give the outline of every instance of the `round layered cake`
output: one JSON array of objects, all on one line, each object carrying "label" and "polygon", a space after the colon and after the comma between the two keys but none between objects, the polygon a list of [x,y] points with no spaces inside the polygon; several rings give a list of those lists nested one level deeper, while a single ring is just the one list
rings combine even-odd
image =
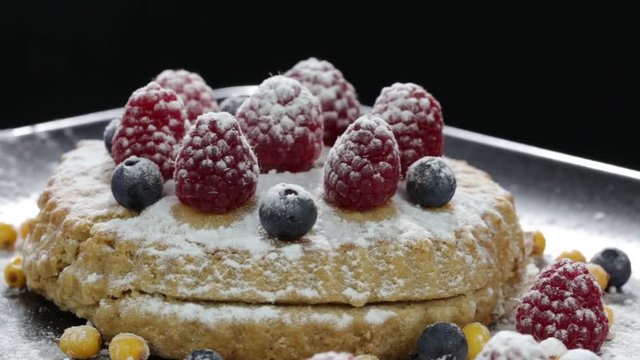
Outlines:
[{"label": "round layered cake", "polygon": [[[511,195],[484,173],[460,161],[446,159],[457,179],[457,190],[449,203],[439,208],[423,208],[409,201],[403,181],[387,204],[365,211],[343,210],[328,203],[324,197],[322,159],[302,173],[272,172],[260,175],[255,195],[246,204],[224,214],[204,213],[184,205],[176,198],[173,180],[166,182],[162,199],[138,213],[118,205],[111,191],[111,176],[116,164],[100,141],[82,141],[76,149],[64,155],[39,200],[40,212],[32,235],[24,248],[28,288],[54,301],[61,308],[90,319],[107,339],[121,332],[133,332],[148,340],[154,353],[179,360],[194,349],[213,348],[227,359],[301,359],[323,351],[336,350],[377,355],[381,359],[403,359],[415,352],[416,340],[426,325],[440,320],[463,325],[473,321],[490,322],[500,310],[499,304],[519,281],[525,262],[524,242]],[[315,227],[297,241],[279,241],[265,232],[259,221],[258,206],[268,189],[279,183],[297,184],[311,193],[318,211]]]}]

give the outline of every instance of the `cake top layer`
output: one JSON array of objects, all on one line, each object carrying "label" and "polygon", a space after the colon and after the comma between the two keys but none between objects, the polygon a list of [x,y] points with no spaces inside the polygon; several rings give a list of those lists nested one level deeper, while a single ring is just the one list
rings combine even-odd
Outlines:
[{"label": "cake top layer", "polygon": [[[260,176],[256,199],[246,206],[230,214],[216,215],[201,214],[180,204],[175,196],[172,181],[165,183],[165,196],[157,203],[144,210],[138,215],[123,209],[115,202],[108,187],[102,188],[94,181],[97,177],[103,185],[114,165],[99,141],[82,141],[78,149],[67,154],[52,178],[58,180],[73,179],[74,185],[66,189],[61,187],[58,201],[73,203],[67,215],[68,219],[83,221],[97,219],[111,214],[112,220],[99,224],[97,230],[115,232],[120,238],[135,239],[150,243],[166,243],[171,249],[165,256],[174,256],[184,253],[202,252],[203,247],[207,249],[232,248],[248,251],[258,256],[274,248],[288,248],[287,253],[296,254],[304,248],[312,247],[333,249],[346,245],[366,247],[374,245],[379,241],[413,241],[428,238],[456,241],[456,232],[485,224],[481,216],[495,207],[496,198],[510,197],[509,193],[495,183],[483,172],[456,161],[447,161],[457,174],[459,187],[450,204],[440,209],[424,209],[410,202],[402,186],[388,205],[366,212],[353,212],[338,209],[324,202],[322,191],[322,167],[319,165],[304,173],[268,173]],[[260,227],[257,212],[257,204],[268,189],[279,183],[289,183],[299,185],[313,194],[319,209],[318,220],[312,231],[301,241],[288,244],[282,244],[271,241]]]}]

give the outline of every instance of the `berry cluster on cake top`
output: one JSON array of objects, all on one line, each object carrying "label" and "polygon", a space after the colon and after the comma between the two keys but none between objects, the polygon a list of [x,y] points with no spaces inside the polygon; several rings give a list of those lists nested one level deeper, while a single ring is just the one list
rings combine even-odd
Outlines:
[{"label": "berry cluster on cake top", "polygon": [[[325,145],[331,146],[324,160],[324,197],[316,200],[304,189],[288,184],[279,185],[278,190],[261,200],[260,221],[267,233],[279,239],[300,238],[312,229],[317,216],[316,201],[325,201],[335,207],[353,211],[367,211],[387,204],[405,178],[408,197],[421,207],[441,207],[450,201],[456,189],[455,175],[440,157],[443,153],[443,119],[440,103],[419,85],[397,83],[383,89],[370,114],[361,115],[355,89],[331,63],[311,58],[297,64],[283,75],[272,76],[264,81],[250,97],[228,97],[221,106],[226,112],[219,112],[213,91],[199,75],[185,70],[165,70],[152,82],[134,92],[127,103],[122,118],[111,123],[105,131],[105,143],[117,166],[112,179],[112,190],[117,201],[125,207],[140,211],[162,197],[162,181],[175,181],[175,194],[183,204],[205,213],[222,214],[240,208],[254,197],[259,174],[271,172],[304,172],[318,165]],[[295,219],[288,223],[283,218]]]}]

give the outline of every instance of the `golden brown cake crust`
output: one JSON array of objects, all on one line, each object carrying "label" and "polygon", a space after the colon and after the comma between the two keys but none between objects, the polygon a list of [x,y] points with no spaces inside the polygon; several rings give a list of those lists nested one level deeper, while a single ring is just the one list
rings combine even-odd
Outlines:
[{"label": "golden brown cake crust", "polygon": [[[140,214],[119,207],[111,195],[109,181],[114,165],[100,141],[87,141],[65,156],[38,202],[41,209],[31,240],[25,246],[25,269],[29,288],[51,299],[62,308],[92,320],[107,336],[126,330],[146,336],[156,351],[179,359],[193,345],[179,333],[203,333],[200,344],[219,349],[226,359],[273,358],[297,358],[283,355],[295,347],[302,349],[296,354],[307,356],[313,350],[339,350],[374,353],[390,359],[405,355],[417,337],[412,331],[436,319],[464,323],[476,319],[487,321],[504,285],[516,281],[524,262],[523,239],[510,194],[493,182],[486,174],[462,162],[449,160],[458,180],[458,189],[451,203],[440,209],[424,210],[409,203],[400,189],[388,205],[371,213],[347,213],[331,208],[320,198],[320,168],[303,174],[274,174],[260,176],[258,199],[236,212],[221,216],[203,215],[179,205],[169,186],[163,199]],[[260,194],[277,182],[296,182],[318,196],[319,218],[312,232],[298,243],[281,244],[267,237],[259,226],[256,207]],[[210,323],[173,315],[151,316],[150,309],[190,309],[197,304],[214,313],[228,305],[241,309],[274,308],[289,320],[269,320],[274,329],[259,321]],[[241,342],[223,345],[227,331],[259,334],[259,330],[272,334],[289,332],[290,336],[276,339],[278,344],[263,348]],[[399,312],[379,326],[358,320],[374,307]],[[342,314],[353,317],[353,326],[326,330],[336,324],[319,321],[323,314]],[[444,310],[447,306],[459,307],[462,298],[475,311],[465,316]],[[336,336],[322,336],[307,331],[318,331],[319,327]],[[439,318],[429,308],[444,312],[450,318]],[[215,328],[212,334],[207,335],[206,328]],[[159,306],[145,307],[145,302]]]}]

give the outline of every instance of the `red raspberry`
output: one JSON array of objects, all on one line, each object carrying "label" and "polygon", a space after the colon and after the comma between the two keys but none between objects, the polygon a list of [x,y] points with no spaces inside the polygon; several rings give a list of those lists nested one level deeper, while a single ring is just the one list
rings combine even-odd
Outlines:
[{"label": "red raspberry", "polygon": [[331,149],[327,157],[324,168],[324,185],[325,195],[328,201],[340,207],[355,210],[367,210],[386,203],[395,193],[400,179],[400,159],[398,145],[388,124],[378,116],[364,115],[351,124]]},{"label": "red raspberry", "polygon": [[441,156],[443,152],[443,117],[440,104],[434,97],[420,86],[412,83],[396,83],[389,87],[383,88],[373,107],[372,114],[378,115],[390,124],[399,146],[401,154],[402,168],[403,176],[411,164],[424,156]]},{"label": "red raspberry", "polygon": [[536,340],[540,341],[550,337],[554,337],[562,341],[568,349],[583,348],[595,352],[599,351],[608,333],[608,320],[603,308],[602,297],[602,291],[584,263],[574,262],[568,259],[563,259],[548,267],[538,274],[530,290],[524,295],[516,312],[516,325],[519,332],[533,335]]},{"label": "red raspberry", "polygon": [[182,144],[177,158],[174,179],[176,183],[175,192],[181,202],[204,212],[225,213],[240,206],[253,196],[255,192],[259,173],[257,160],[246,139],[241,131],[238,123],[234,117],[227,113],[207,113],[198,117]]},{"label": "red raspberry", "polygon": [[132,155],[146,158],[156,163],[160,167],[164,180],[170,179],[173,175],[175,155],[187,128],[184,105],[174,90],[163,88],[155,82],[151,82],[146,86],[139,89],[133,93],[126,104],[120,125],[113,139],[112,154],[117,165]]},{"label": "red raspberry", "polygon": [[253,95],[242,104],[236,115],[251,145],[256,153],[262,173],[270,170],[298,172],[308,170],[320,155],[323,148],[322,138],[323,130],[323,117],[318,99],[307,89],[296,80],[282,76],[274,76],[264,81]]},{"label": "red raspberry", "polygon": [[218,106],[213,91],[199,74],[182,69],[177,70],[165,70],[156,77],[155,81],[165,88],[169,88],[175,91],[181,98],[185,106],[189,120],[194,121],[200,115],[207,112],[213,112],[218,110]]},{"label": "red raspberry", "polygon": [[313,58],[299,62],[291,69],[284,74],[299,81],[313,93],[320,100],[324,118],[324,143],[329,146],[333,145],[337,137],[344,132],[349,125],[359,117],[360,111],[360,105],[354,87],[346,80],[341,72],[333,66],[330,62]]}]

